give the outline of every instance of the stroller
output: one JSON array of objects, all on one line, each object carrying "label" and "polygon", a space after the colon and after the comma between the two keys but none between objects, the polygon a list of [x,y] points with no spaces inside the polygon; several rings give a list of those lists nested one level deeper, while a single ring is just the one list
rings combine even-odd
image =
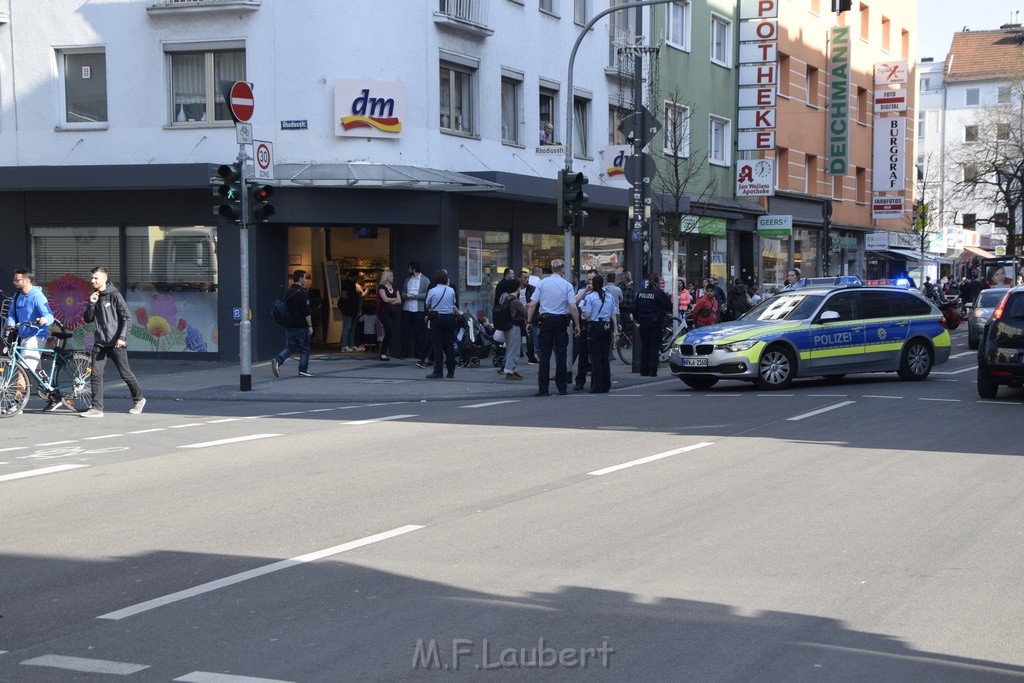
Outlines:
[{"label": "stroller", "polygon": [[493,328],[488,331],[487,327],[474,316],[467,312],[463,314],[456,335],[456,366],[461,367],[479,367],[481,359],[488,357],[495,344],[493,337]]}]

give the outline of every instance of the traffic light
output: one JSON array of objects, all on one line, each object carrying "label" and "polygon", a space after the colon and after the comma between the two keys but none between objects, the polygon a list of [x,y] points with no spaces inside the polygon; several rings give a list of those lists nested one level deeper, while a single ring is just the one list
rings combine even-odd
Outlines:
[{"label": "traffic light", "polygon": [[571,174],[573,196],[572,205],[572,209],[574,220],[574,227],[583,227],[588,214],[584,209],[584,205],[589,201],[589,197],[583,190],[583,186],[590,182],[582,172],[581,173]]},{"label": "traffic light", "polygon": [[847,11],[851,11],[852,7],[852,0],[832,0],[832,10],[838,14]]},{"label": "traffic light", "polygon": [[267,185],[252,185],[252,189],[250,205],[252,223],[267,222],[271,216],[275,215],[275,208],[269,202],[274,193],[274,187]]},{"label": "traffic light", "polygon": [[220,165],[213,180],[214,184],[213,194],[220,198],[220,203],[214,207],[214,214],[219,215],[235,223],[241,223],[242,213],[241,166],[237,163]]},{"label": "traffic light", "polygon": [[582,227],[588,213],[583,210],[583,206],[590,198],[581,190],[589,181],[583,173],[573,173],[572,171],[560,170],[558,176],[557,215],[560,225],[565,228]]},{"label": "traffic light", "polygon": [[573,226],[572,203],[573,199],[571,179],[571,173],[559,169],[558,174],[557,203],[557,211],[556,216],[559,225],[566,228]]}]

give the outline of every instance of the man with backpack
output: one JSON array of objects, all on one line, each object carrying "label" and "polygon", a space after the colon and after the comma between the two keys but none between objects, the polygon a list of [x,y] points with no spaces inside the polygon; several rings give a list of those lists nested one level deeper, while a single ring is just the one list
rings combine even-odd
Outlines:
[{"label": "man with backpack", "polygon": [[[522,381],[523,377],[517,371],[518,359],[521,351],[523,332],[522,325],[526,318],[526,308],[519,296],[521,284],[519,280],[513,279],[508,282],[506,291],[502,295],[496,308],[493,322],[496,329],[504,331],[506,340],[505,359],[503,370],[506,380]],[[499,321],[499,310],[501,314]]]},{"label": "man with backpack", "polygon": [[275,378],[280,376],[279,366],[296,351],[300,351],[298,377],[314,377],[308,370],[310,351],[310,340],[313,334],[312,313],[305,285],[307,273],[300,269],[294,271],[291,277],[293,283],[286,293],[282,301],[287,310],[286,331],[286,346],[278,355],[271,360],[271,368]]}]

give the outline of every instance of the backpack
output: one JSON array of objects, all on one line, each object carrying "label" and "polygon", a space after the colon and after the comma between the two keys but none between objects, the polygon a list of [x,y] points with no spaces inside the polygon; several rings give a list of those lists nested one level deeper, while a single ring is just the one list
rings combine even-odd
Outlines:
[{"label": "backpack", "polygon": [[504,332],[510,330],[512,326],[512,318],[510,304],[510,296],[507,294],[503,294],[498,305],[493,307],[491,321],[495,329]]},{"label": "backpack", "polygon": [[271,306],[271,314],[276,323],[283,327],[288,327],[290,320],[290,314],[286,302],[289,297],[287,293],[284,298],[275,300]]}]

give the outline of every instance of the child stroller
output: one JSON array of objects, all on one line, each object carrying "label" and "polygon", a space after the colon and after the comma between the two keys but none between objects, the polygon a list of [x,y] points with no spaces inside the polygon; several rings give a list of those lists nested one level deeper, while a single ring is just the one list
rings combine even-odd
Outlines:
[{"label": "child stroller", "polygon": [[474,316],[468,313],[464,313],[456,335],[456,366],[461,367],[479,367],[481,358],[487,358],[494,344],[493,339],[493,330],[489,333],[484,325]]}]

